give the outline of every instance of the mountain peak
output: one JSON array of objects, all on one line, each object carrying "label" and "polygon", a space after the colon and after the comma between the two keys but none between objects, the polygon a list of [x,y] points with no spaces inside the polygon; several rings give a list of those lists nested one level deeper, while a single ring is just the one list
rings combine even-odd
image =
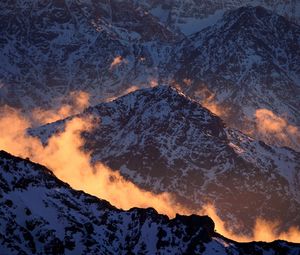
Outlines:
[{"label": "mountain peak", "polygon": [[121,116],[126,116],[128,123],[132,122],[131,118],[138,122],[143,123],[144,128],[151,129],[154,119],[157,125],[166,126],[166,122],[174,122],[174,125],[182,125],[182,122],[197,122],[197,125],[202,125],[202,129],[219,137],[224,137],[225,133],[223,132],[224,124],[222,120],[205,108],[199,103],[191,99],[174,87],[162,85],[151,88],[146,88],[135,91],[118,98],[113,101],[106,103],[102,103],[94,107],[87,108],[86,112],[94,112],[96,109],[101,117],[107,108],[112,109],[110,113],[117,116],[108,116],[111,118],[120,118]]},{"label": "mountain peak", "polygon": [[[250,29],[255,29],[258,31],[263,31],[267,32],[274,31],[280,29],[282,25],[287,26],[292,26],[292,23],[283,17],[261,6],[244,6],[237,9],[229,11],[225,13],[224,18],[220,21],[221,25],[224,21],[229,25],[233,25],[234,26],[230,29],[236,33],[240,32],[238,28],[243,29],[249,28]],[[276,24],[281,24],[281,26],[277,26]]]},{"label": "mountain peak", "polygon": [[[157,86],[148,88],[144,88],[128,93],[131,94],[135,94],[154,95],[158,96],[162,95],[175,96],[186,96],[176,88],[172,86],[166,85],[159,85]],[[126,94],[125,97],[127,96]]]},{"label": "mountain peak", "polygon": [[[147,88],[143,88],[132,92],[114,100],[115,101],[123,101],[130,100],[131,97],[136,98],[134,99],[139,98],[146,97],[153,100],[157,102],[159,101],[171,99],[174,101],[181,100],[191,101],[191,99],[175,87],[167,85],[159,85],[159,86]],[[195,100],[195,102],[193,101],[194,103],[198,104]]]},{"label": "mountain peak", "polygon": [[246,5],[231,11],[228,13],[246,13],[250,15],[261,16],[265,16],[267,14],[272,14],[272,12],[263,7],[258,5],[259,6],[254,6]]}]

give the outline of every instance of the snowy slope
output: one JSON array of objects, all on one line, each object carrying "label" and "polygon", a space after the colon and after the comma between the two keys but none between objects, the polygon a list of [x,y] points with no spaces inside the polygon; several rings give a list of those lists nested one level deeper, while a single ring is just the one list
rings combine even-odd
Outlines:
[{"label": "snowy slope", "polygon": [[81,191],[75,191],[68,185],[57,179],[49,170],[42,166],[20,158],[15,157],[3,151],[0,151],[0,230],[0,253],[4,255],[13,254],[130,254],[242,254],[279,254],[298,254],[300,250],[300,245],[279,241],[271,243],[246,243],[240,244],[222,237],[214,232],[214,222],[207,216],[178,216],[170,221],[167,216],[159,215],[153,208],[141,209],[135,208],[128,211],[118,210],[105,201],[86,194]]},{"label": "snowy slope", "polygon": [[[123,4],[116,1],[98,1],[94,0],[84,1],[54,1],[40,2],[28,0],[18,0],[14,2],[6,1],[0,3],[0,19],[1,23],[0,44],[0,105],[7,104],[20,107],[26,110],[36,107],[48,107],[59,104],[72,91],[82,90],[90,93],[92,104],[123,93],[133,85],[148,86],[154,80],[158,80],[157,67],[168,59],[169,49],[176,37],[173,33],[160,24],[151,16],[127,3]],[[113,61],[117,59],[121,61]]]},{"label": "snowy slope", "polygon": [[[287,120],[289,124],[299,128],[300,124],[300,39],[300,27],[273,13],[268,11],[261,7],[245,7],[227,13],[224,17],[213,26],[193,35],[183,42],[181,53],[177,54],[177,59],[170,62],[170,70],[177,69],[174,80],[174,84],[179,84],[184,92],[195,99],[210,104],[218,104],[222,117],[227,124],[235,128],[250,133],[258,139],[263,139],[268,143],[289,146],[300,151],[300,130],[284,141],[272,133],[259,133],[254,113],[259,109],[266,109]],[[288,136],[288,130],[283,130]],[[210,95],[211,101],[207,100]]]},{"label": "snowy slope", "polygon": [[[82,2],[73,0],[40,2],[25,0],[18,0],[14,3],[6,1],[0,3],[0,19],[1,23],[0,44],[0,105],[9,104],[28,112],[35,107],[50,108],[66,101],[71,92],[81,90],[90,93],[92,105],[126,93],[134,89],[166,83],[181,87],[185,93],[197,100],[202,101],[204,87],[213,93],[218,104],[229,112],[223,117],[226,123],[235,128],[252,133],[251,135],[268,143],[289,146],[299,151],[300,135],[288,136],[287,141],[276,139],[272,135],[257,133],[254,114],[257,109],[266,108],[283,117],[292,125],[299,129],[300,121],[299,74],[300,38],[299,25],[260,7],[250,7],[236,8],[247,3],[243,1],[139,1],[123,0],[101,1],[91,0]],[[293,17],[297,15],[298,1],[251,1],[254,5],[258,3],[269,8],[274,7],[276,12],[283,14],[289,12]],[[206,29],[187,37],[172,27],[175,20],[179,26],[183,26],[194,31],[207,27]],[[161,16],[163,20],[157,19],[156,15]],[[224,10],[231,10],[223,15]]]},{"label": "snowy slope", "polygon": [[300,24],[300,3],[296,0],[290,0],[286,1],[280,0],[270,0],[272,1],[258,0],[253,1],[245,0],[224,0],[220,1],[212,0],[207,1],[191,0],[165,0],[161,1],[153,0],[132,0],[137,5],[141,5],[153,15],[158,18],[161,23],[165,24],[173,30],[182,32],[187,35],[190,35],[212,25],[227,11],[236,9],[243,6],[261,6],[285,17],[291,21]]},{"label": "snowy slope", "polygon": [[[276,219],[281,220],[283,230],[293,225],[300,226],[299,212],[300,208],[299,194],[300,190],[300,157],[299,153],[287,148],[270,147],[262,142],[258,142],[239,132],[225,127],[221,119],[197,103],[175,89],[167,86],[160,86],[153,88],[139,90],[119,98],[114,101],[88,108],[81,116],[91,116],[101,119],[93,132],[83,134],[86,141],[86,148],[92,152],[93,160],[101,161],[113,169],[120,170],[121,174],[143,188],[156,192],[168,191],[176,196],[178,202],[197,210],[207,202],[215,203],[220,216],[228,222],[234,222],[246,232],[251,230],[256,218],[261,217],[271,220]],[[57,130],[63,127],[66,121],[60,121],[29,131],[33,135],[38,136],[45,142]],[[248,212],[251,207],[251,216]]]}]

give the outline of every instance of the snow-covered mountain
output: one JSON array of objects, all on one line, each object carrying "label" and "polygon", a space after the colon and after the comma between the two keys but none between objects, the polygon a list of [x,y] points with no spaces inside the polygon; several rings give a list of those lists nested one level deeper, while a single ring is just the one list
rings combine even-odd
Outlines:
[{"label": "snow-covered mountain", "polygon": [[9,1],[0,1],[0,10],[1,29],[0,38],[0,103],[20,107],[26,110],[36,107],[46,107],[57,105],[58,100],[68,96],[71,91],[83,90],[90,93],[92,103],[118,95],[133,85],[145,86],[158,79],[157,69],[161,63],[168,61],[168,54],[170,46],[177,36],[160,24],[154,18],[138,8],[134,8],[131,3],[121,3],[117,1],[94,0],[82,1],[42,1],[18,0],[13,2]]},{"label": "snow-covered mountain", "polygon": [[[286,119],[293,126],[300,127],[299,107],[300,95],[299,81],[300,31],[299,25],[260,7],[238,7],[246,4],[250,1],[169,1],[97,0],[80,1],[70,0],[42,2],[26,0],[0,1],[0,105],[8,104],[28,111],[36,107],[49,108],[60,105],[72,91],[84,91],[90,93],[92,105],[123,94],[133,89],[165,83],[181,86],[185,93],[197,100],[207,99],[207,93],[202,93],[204,87],[214,94],[216,102],[224,109],[228,109],[227,116],[222,116],[228,125],[247,132],[251,131],[253,136],[273,144],[284,145],[299,149],[300,139],[299,131],[285,139],[274,139],[273,134],[257,132],[254,114],[256,110],[265,108]],[[269,8],[273,6],[278,13],[289,13],[292,19],[298,15],[299,1],[251,1],[251,4],[260,4]],[[198,27],[195,17],[205,27],[202,17],[209,19],[211,26],[187,37],[180,31],[174,31],[174,26],[181,24],[191,29],[195,23]],[[170,10],[170,24],[162,18],[165,14],[162,10]],[[212,20],[208,14],[217,14]],[[223,15],[224,10],[232,10]]]},{"label": "snow-covered mountain", "polygon": [[[17,0],[13,1],[0,1],[0,106],[8,104],[29,113],[35,107],[51,108],[64,103],[72,91],[84,91],[90,93],[92,106],[79,116],[95,116],[101,120],[93,131],[82,133],[86,140],[85,148],[92,152],[93,160],[102,162],[143,188],[155,192],[167,191],[174,195],[178,203],[196,210],[208,202],[214,204],[220,217],[238,232],[250,233],[257,217],[280,221],[281,231],[300,224],[300,153],[288,148],[272,146],[257,140],[262,139],[269,144],[286,145],[300,151],[300,29],[299,24],[300,2],[295,0],[217,1],[176,0],[172,1],[142,0],[50,0],[44,1]],[[116,209],[107,202],[74,190],[54,177],[45,167],[0,152],[0,254],[39,254],[82,253],[87,254],[144,253],[153,254],[153,250],[163,254],[211,254],[218,251],[222,254],[299,254],[299,248],[283,242],[240,244],[224,238],[213,232],[213,223],[207,218],[178,216],[174,221],[158,214],[152,209],[123,211]],[[256,110],[268,110],[281,118],[283,140],[272,134],[258,132],[261,124],[256,122]],[[45,142],[58,128],[63,127],[67,119],[29,131],[33,135],[38,136]],[[151,87],[158,84],[168,84],[181,89],[187,96],[167,86],[140,90],[112,101],[108,100],[138,88]],[[204,108],[198,102],[221,109],[220,118]],[[251,134],[254,139],[237,130]]]},{"label": "snow-covered mountain", "polygon": [[112,206],[107,202],[80,191],[73,190],[69,185],[56,178],[51,171],[42,166],[20,158],[15,157],[1,150],[0,153],[0,253],[4,255],[23,254],[138,254],[224,254],[299,254],[300,250],[300,245],[279,241],[268,243],[238,243],[225,238],[214,232],[214,222],[207,216],[183,216],[177,215],[174,219],[170,219],[166,216],[160,215],[152,208],[144,209],[133,208],[128,211],[122,211]]},{"label": "snow-covered mountain", "polygon": [[[221,119],[197,103],[175,89],[167,86],[158,87],[139,90],[119,98],[111,102],[103,103],[87,109],[80,115],[85,117],[90,116],[99,118],[99,122],[93,131],[84,133],[86,141],[86,149],[92,152],[93,160],[100,161],[115,170],[119,170],[121,174],[143,188],[155,192],[169,192],[175,195],[178,202],[192,209],[198,209],[206,203],[214,203],[222,219],[234,226],[240,226],[238,230],[251,231],[256,218],[260,217],[270,220],[278,219],[282,224],[282,229],[286,229],[292,226],[300,226],[300,219],[299,215],[300,205],[299,195],[300,189],[300,154],[290,149],[269,146],[262,142],[257,141],[235,130],[226,127]],[[58,130],[62,130],[66,120],[62,120],[30,131],[32,135],[39,136],[45,144],[48,138]]]},{"label": "snow-covered mountain", "polygon": [[166,25],[175,31],[179,31],[187,35],[197,32],[204,28],[212,25],[227,11],[236,9],[243,6],[261,6],[285,17],[291,21],[300,24],[300,3],[296,0],[290,0],[286,1],[280,0],[254,0],[209,0],[207,1],[193,0],[131,0],[137,5],[141,5],[153,15],[158,18],[161,23]]},{"label": "snow-covered mountain", "polygon": [[[261,7],[244,7],[239,9],[229,12],[215,25],[191,36],[183,42],[182,52],[176,55],[177,60],[171,60],[171,70],[178,68],[174,77],[174,82],[181,85],[184,92],[197,100],[202,100],[209,104],[217,104],[220,110],[222,118],[229,125],[245,132],[250,133],[258,139],[263,139],[271,144],[287,145],[300,151],[300,129],[294,135],[284,140],[272,133],[259,133],[258,128],[262,125],[256,122],[255,114],[258,109],[266,109],[273,112],[276,116],[280,116],[287,120],[288,124],[300,127],[300,27],[273,13]],[[290,133],[282,128],[282,133]],[[210,97],[211,101],[206,99]]]}]

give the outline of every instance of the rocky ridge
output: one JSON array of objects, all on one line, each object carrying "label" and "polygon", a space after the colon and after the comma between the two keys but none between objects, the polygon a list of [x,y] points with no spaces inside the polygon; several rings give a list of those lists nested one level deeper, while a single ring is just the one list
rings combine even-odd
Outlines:
[{"label": "rocky ridge", "polygon": [[70,186],[56,178],[51,171],[42,166],[20,158],[15,157],[3,151],[0,151],[0,227],[1,231],[0,238],[0,250],[1,254],[109,254],[155,254],[210,254],[218,252],[218,254],[262,254],[296,254],[300,252],[300,245],[279,241],[268,243],[257,242],[247,243],[238,243],[225,238],[214,232],[214,223],[208,216],[183,216],[177,215],[174,219],[170,219],[166,216],[160,215],[152,208],[144,209],[134,208],[128,211],[123,211],[115,208],[105,201],[89,195],[81,191],[73,190]]}]

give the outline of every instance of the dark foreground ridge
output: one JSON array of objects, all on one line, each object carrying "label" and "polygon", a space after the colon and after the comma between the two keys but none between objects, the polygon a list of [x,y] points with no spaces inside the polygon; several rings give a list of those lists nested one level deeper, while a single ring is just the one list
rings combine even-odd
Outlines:
[{"label": "dark foreground ridge", "polygon": [[0,254],[135,254],[268,254],[300,254],[300,245],[281,241],[276,241],[271,243],[255,242],[241,244],[225,238],[214,231],[214,222],[207,216],[199,216],[195,215],[187,216],[177,215],[173,220],[164,215],[160,215],[152,208],[145,209],[133,208],[128,211],[119,210],[105,201],[80,191],[73,190],[69,185],[56,178],[51,171],[40,165],[18,157],[13,156],[4,151],[0,151]]}]

